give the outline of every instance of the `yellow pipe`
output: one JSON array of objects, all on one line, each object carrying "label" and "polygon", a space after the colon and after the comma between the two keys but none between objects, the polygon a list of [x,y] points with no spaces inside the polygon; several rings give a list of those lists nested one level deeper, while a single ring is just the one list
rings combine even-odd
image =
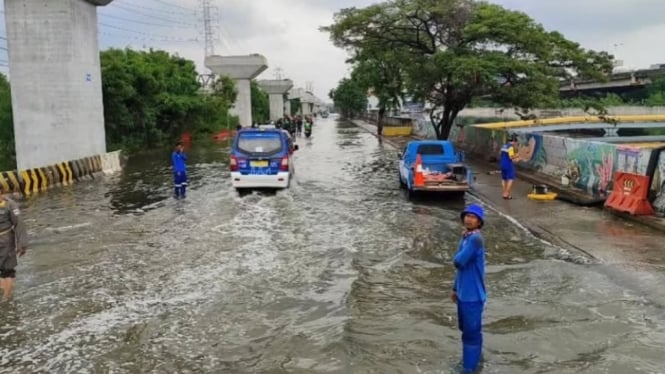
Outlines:
[{"label": "yellow pipe", "polygon": [[491,129],[516,128],[564,124],[581,123],[598,124],[607,125],[607,120],[612,120],[620,122],[665,122],[665,115],[627,115],[623,116],[606,116],[603,120],[597,116],[580,116],[564,117],[541,119],[517,121],[497,122],[472,125],[472,127]]}]

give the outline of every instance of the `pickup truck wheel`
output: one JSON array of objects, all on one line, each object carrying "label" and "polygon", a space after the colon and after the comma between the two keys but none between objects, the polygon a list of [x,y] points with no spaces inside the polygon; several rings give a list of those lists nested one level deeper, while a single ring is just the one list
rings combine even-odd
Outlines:
[{"label": "pickup truck wheel", "polygon": [[416,192],[408,188],[406,188],[406,193],[408,201],[409,200],[413,200],[414,199]]},{"label": "pickup truck wheel", "polygon": [[450,196],[452,197],[450,198],[463,199],[465,196],[465,191],[454,191],[456,192],[451,192]]}]

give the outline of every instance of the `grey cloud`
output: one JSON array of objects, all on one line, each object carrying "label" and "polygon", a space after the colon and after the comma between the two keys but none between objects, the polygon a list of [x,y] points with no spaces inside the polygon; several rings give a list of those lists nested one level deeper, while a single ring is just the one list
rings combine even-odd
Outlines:
[{"label": "grey cloud", "polygon": [[265,18],[262,16],[262,12],[257,11],[257,6],[256,2],[248,1],[231,4],[226,4],[220,11],[220,20],[224,29],[234,41],[242,41],[265,35],[269,35],[273,37],[280,34],[284,34],[288,25],[283,22],[279,19]]},{"label": "grey cloud", "polygon": [[523,11],[550,30],[559,30],[571,37],[584,37],[584,35],[609,36],[615,37],[618,35],[630,33],[651,26],[664,24],[662,16],[665,12],[665,1],[659,0],[559,0],[555,1],[511,0],[495,0],[491,2],[500,4],[510,9]]},{"label": "grey cloud", "polygon": [[354,7],[361,8],[373,4],[382,2],[377,0],[317,0],[313,1],[309,0],[284,0],[283,2],[291,6],[303,6],[307,7],[327,10],[331,12],[335,12],[339,10],[345,8]]}]

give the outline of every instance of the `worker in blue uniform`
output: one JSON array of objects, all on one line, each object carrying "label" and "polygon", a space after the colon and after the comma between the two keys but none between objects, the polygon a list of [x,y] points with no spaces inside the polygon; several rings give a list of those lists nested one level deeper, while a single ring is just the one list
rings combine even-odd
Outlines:
[{"label": "worker in blue uniform", "polygon": [[502,185],[503,197],[505,199],[512,199],[512,195],[511,193],[514,180],[516,175],[514,163],[519,162],[520,159],[516,150],[518,138],[513,133],[509,138],[507,143],[502,146],[500,153],[500,161]]},{"label": "worker in blue uniform", "polygon": [[465,229],[460,240],[458,250],[454,257],[453,263],[456,269],[456,274],[450,299],[457,304],[458,326],[462,333],[462,365],[464,373],[472,373],[478,369],[482,353],[482,316],[485,303],[487,299],[485,285],[485,248],[483,238],[480,231],[484,223],[484,212],[482,207],[476,204],[471,204],[462,211],[461,218]]},{"label": "worker in blue uniform", "polygon": [[172,161],[174,178],[175,196],[177,198],[185,198],[186,194],[187,180],[187,175],[186,166],[187,156],[184,152],[183,142],[178,142],[172,155]]}]

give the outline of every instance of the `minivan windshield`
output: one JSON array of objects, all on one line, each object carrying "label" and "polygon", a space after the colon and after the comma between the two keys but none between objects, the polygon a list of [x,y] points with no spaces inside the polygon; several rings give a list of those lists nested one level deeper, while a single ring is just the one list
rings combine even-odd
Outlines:
[{"label": "minivan windshield", "polygon": [[239,136],[237,146],[240,151],[247,154],[264,155],[270,155],[282,151],[283,145],[280,134],[273,132],[267,132],[263,133],[240,133]]}]

